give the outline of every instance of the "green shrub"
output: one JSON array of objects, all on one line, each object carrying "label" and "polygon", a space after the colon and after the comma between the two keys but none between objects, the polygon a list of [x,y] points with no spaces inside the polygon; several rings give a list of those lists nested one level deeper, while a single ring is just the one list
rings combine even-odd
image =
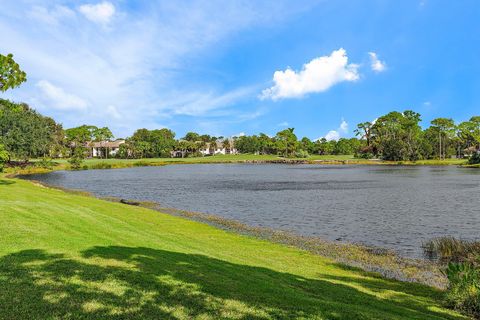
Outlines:
[{"label": "green shrub", "polygon": [[295,152],[295,157],[298,158],[305,158],[309,157],[309,153],[307,151],[303,150],[298,150],[300,151]]},{"label": "green shrub", "polygon": [[364,152],[366,153],[360,152],[354,155],[355,158],[368,159],[372,159],[374,158],[374,154],[370,152]]},{"label": "green shrub", "polygon": [[3,145],[1,143],[0,146],[0,172],[2,172],[4,167],[4,165],[9,159],[9,155],[7,151],[5,150]]},{"label": "green shrub", "polygon": [[103,162],[98,162],[100,163],[93,164],[89,167],[92,169],[110,169],[112,168],[112,164]]},{"label": "green shrub", "polygon": [[460,311],[476,319],[480,319],[480,269],[478,265],[468,262],[462,263],[449,263],[445,271],[445,273],[449,281],[448,288],[446,294],[446,304],[450,307]]},{"label": "green shrub", "polygon": [[431,240],[423,245],[424,252],[427,257],[438,262],[444,269],[444,273],[448,280],[448,287],[445,294],[445,301],[448,306],[457,310],[476,319],[480,319],[480,241],[467,241],[456,239],[452,237],[443,237]]},{"label": "green shrub", "polygon": [[480,164],[480,152],[477,152],[473,154],[469,159],[468,163],[471,164]]},{"label": "green shrub", "polygon": [[83,160],[82,158],[73,156],[75,157],[70,158],[68,161],[70,165],[71,169],[76,170],[80,170],[82,168]]},{"label": "green shrub", "polygon": [[469,241],[461,240],[451,237],[439,237],[431,240],[423,244],[424,255],[429,259],[433,260],[442,265],[446,265],[452,262],[455,263],[469,262],[474,263],[480,255],[480,241]]},{"label": "green shrub", "polygon": [[46,169],[52,169],[55,165],[55,164],[51,159],[45,158],[43,158],[39,161],[35,162],[35,166],[38,167]]}]

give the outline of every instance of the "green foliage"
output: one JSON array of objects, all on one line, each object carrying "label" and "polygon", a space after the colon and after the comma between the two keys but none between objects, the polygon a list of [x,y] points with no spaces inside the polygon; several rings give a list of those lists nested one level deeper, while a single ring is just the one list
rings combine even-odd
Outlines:
[{"label": "green foliage", "polygon": [[309,155],[308,151],[304,150],[299,150],[295,152],[295,157],[298,158],[305,158],[309,157]]},{"label": "green foliage", "polygon": [[480,152],[475,152],[469,159],[468,163],[471,164],[480,164]]},{"label": "green foliage", "polygon": [[63,131],[62,126],[56,123],[53,119],[43,116],[32,109],[26,104],[19,104],[11,102],[7,100],[0,99],[0,143],[4,144],[5,148],[10,154],[12,158],[23,159],[42,157],[49,155],[54,156],[51,151],[58,149],[63,143]]},{"label": "green foliage", "polygon": [[449,281],[449,285],[446,294],[446,304],[451,307],[459,311],[476,319],[480,319],[480,266],[469,263],[449,263],[445,271],[445,273]]},{"label": "green foliage", "polygon": [[135,158],[170,157],[170,152],[174,149],[175,143],[175,133],[168,129],[164,128],[155,130],[140,129],[136,131],[131,138],[127,139],[127,144],[125,147],[128,151],[126,152]]},{"label": "green foliage", "polygon": [[448,287],[445,296],[446,304],[451,307],[477,319],[480,318],[480,242],[476,241],[465,241],[450,237],[442,237],[430,241],[423,245],[424,251],[427,257],[435,260],[440,264],[444,266],[444,272],[448,280]]},{"label": "green foliage", "polygon": [[277,132],[275,141],[278,154],[285,157],[289,157],[293,156],[298,147],[298,143],[296,135],[294,133],[294,128],[287,128],[287,129]]},{"label": "green foliage", "polygon": [[2,172],[4,167],[4,164],[10,159],[9,154],[5,149],[3,145],[4,144],[0,144],[0,172]]},{"label": "green foliage", "polygon": [[85,157],[85,150],[82,146],[79,146],[75,147],[74,151],[70,159],[69,158],[69,163],[71,167],[71,169],[76,170],[80,170],[84,161]]},{"label": "green foliage", "polygon": [[46,169],[52,169],[55,165],[55,164],[51,159],[44,157],[39,161],[35,162],[35,166],[38,167]]},{"label": "green foliage", "polygon": [[379,117],[375,123],[371,128],[371,135],[372,143],[376,151],[377,155],[381,156],[384,160],[396,161],[409,160],[413,161],[419,159],[420,139],[422,131],[419,125],[420,120],[420,114],[407,110],[402,113],[398,112],[391,112],[386,115]]},{"label": "green foliage", "polygon": [[0,54],[0,91],[4,92],[9,89],[15,88],[19,86],[28,79],[25,72],[21,70],[19,65],[14,60],[12,54],[4,55]]}]

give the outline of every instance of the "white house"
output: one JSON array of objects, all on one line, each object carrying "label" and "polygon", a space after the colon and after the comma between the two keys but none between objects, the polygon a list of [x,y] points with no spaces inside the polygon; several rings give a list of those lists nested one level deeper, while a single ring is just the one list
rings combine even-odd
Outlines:
[{"label": "white house", "polygon": [[114,141],[109,141],[89,142],[87,145],[89,149],[89,153],[91,157],[106,158],[115,156],[119,150],[120,146],[125,143],[125,139],[118,139]]},{"label": "white house", "polygon": [[229,145],[230,146],[226,147],[222,140],[217,140],[215,146],[211,143],[206,143],[205,147],[199,150],[202,154],[202,155],[207,156],[218,154],[237,154],[238,152],[234,145],[234,140],[230,138],[229,141]]}]

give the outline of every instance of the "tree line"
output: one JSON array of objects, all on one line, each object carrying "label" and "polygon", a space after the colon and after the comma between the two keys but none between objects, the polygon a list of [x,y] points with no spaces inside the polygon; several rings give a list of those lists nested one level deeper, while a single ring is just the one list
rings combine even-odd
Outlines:
[{"label": "tree line", "polygon": [[[287,158],[298,157],[304,158],[310,155],[354,155],[361,158],[376,158],[393,161],[414,161],[422,159],[444,159],[452,157],[462,158],[468,156],[472,163],[480,163],[480,116],[473,116],[469,120],[456,124],[451,118],[439,118],[432,120],[429,127],[423,130],[420,124],[422,115],[411,110],[400,112],[394,111],[380,117],[374,121],[359,123],[355,131],[356,137],[350,138],[341,138],[337,141],[323,138],[313,141],[306,137],[298,139],[293,128],[284,129],[272,136],[262,133],[255,135],[226,138],[190,132],[180,139],[175,139],[176,133],[166,128],[153,130],[139,129],[121,145],[115,156],[121,158],[137,158],[170,157],[175,150],[183,156],[199,156],[201,151],[208,147],[214,153],[218,143],[229,150],[234,148],[240,153],[246,153],[283,156]],[[109,128],[84,125],[64,130],[62,126],[53,119],[42,115],[26,104],[0,99],[0,170],[4,163],[12,159],[23,160],[34,158],[71,158],[72,165],[76,167],[88,154],[87,148],[90,142],[98,142],[112,139],[113,135]],[[0,55],[0,92],[17,87],[26,80],[26,75],[15,62],[11,55],[5,56]]]}]

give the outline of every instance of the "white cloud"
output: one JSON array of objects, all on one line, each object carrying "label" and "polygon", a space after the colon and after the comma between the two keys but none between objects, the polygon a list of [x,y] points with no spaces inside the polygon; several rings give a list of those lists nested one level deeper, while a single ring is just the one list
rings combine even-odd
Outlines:
[{"label": "white cloud", "polygon": [[79,12],[83,14],[86,18],[96,23],[105,25],[109,23],[114,15],[116,10],[114,5],[111,2],[106,1],[96,4],[87,4],[79,6]]},{"label": "white cloud", "polygon": [[340,134],[339,132],[335,130],[331,130],[325,135],[325,139],[328,141],[336,140],[334,141],[336,141],[340,139]]},{"label": "white cloud", "polygon": [[232,135],[232,137],[241,137],[246,135],[245,132],[242,132]]},{"label": "white cloud", "polygon": [[346,51],[342,48],[332,52],[331,55],[318,57],[303,65],[302,70],[297,72],[288,67],[285,71],[276,71],[273,76],[274,86],[263,91],[260,97],[262,99],[270,98],[274,100],[285,98],[296,98],[301,97],[309,93],[316,93],[326,91],[335,84],[346,81],[355,81],[359,79],[358,64],[348,64],[348,59]]},{"label": "white cloud", "polygon": [[[109,32],[98,32],[98,27],[78,11],[81,4],[89,3],[95,5],[105,0],[86,0],[77,5],[72,5],[73,1],[50,1],[30,0],[0,1],[0,52],[13,52],[16,60],[28,74],[29,81],[17,89],[6,93],[6,97],[19,101],[26,101],[46,115],[54,118],[68,128],[86,123],[101,126],[109,126],[116,136],[129,136],[135,129],[143,127],[153,129],[162,126],[175,127],[179,132],[188,126],[194,128],[196,121],[213,117],[224,125],[222,131],[230,132],[233,122],[247,121],[262,116],[266,111],[259,106],[254,111],[250,105],[237,105],[248,99],[254,100],[260,88],[234,88],[226,89],[210,70],[203,75],[204,65],[197,66],[199,56],[206,57],[219,51],[216,44],[233,42],[233,36],[255,27],[273,26],[311,8],[315,4],[310,0],[300,1],[293,4],[287,0],[279,0],[274,3],[251,0],[231,1],[214,0],[206,1],[185,1],[180,4],[173,1],[139,1],[133,9],[122,1],[109,1],[117,6],[109,23],[118,22]],[[76,103],[78,111],[57,107],[35,84],[44,79],[66,93],[83,101]],[[108,106],[113,106],[121,118],[111,121],[115,111]],[[57,8],[54,3],[64,3],[70,7]],[[191,115],[199,118],[184,119],[183,115]],[[46,9],[34,8],[37,3]]]},{"label": "white cloud", "polygon": [[111,105],[109,105],[106,110],[107,115],[108,115],[114,118],[115,119],[121,119],[122,117],[121,115],[115,106]]},{"label": "white cloud", "polygon": [[240,88],[221,94],[212,92],[208,93],[193,92],[189,94],[183,94],[181,98],[175,95],[169,103],[167,109],[170,109],[173,114],[180,115],[196,116],[205,115],[219,109],[226,108],[234,103],[247,97],[253,93],[255,89],[248,87]]},{"label": "white cloud", "polygon": [[348,124],[343,118],[339,128],[341,132],[346,134],[347,132],[348,134]]},{"label": "white cloud", "polygon": [[278,124],[277,125],[277,126],[282,127],[288,127],[289,125],[290,124],[286,121],[284,121]]},{"label": "white cloud", "polygon": [[45,80],[40,80],[36,85],[40,90],[43,98],[47,104],[55,109],[60,110],[83,110],[87,108],[87,102],[79,97],[75,95],[67,93],[61,88],[56,86]]},{"label": "white cloud", "polygon": [[74,11],[67,7],[62,5],[57,5],[50,9],[42,6],[33,6],[27,14],[30,17],[36,20],[47,24],[54,25],[58,25],[59,21],[66,18],[72,18],[76,15]]},{"label": "white cloud", "polygon": [[328,141],[334,140],[337,141],[344,135],[348,133],[348,124],[342,117],[342,120],[339,126],[336,130],[332,130],[327,133],[324,138]]},{"label": "white cloud", "polygon": [[368,55],[369,53],[371,64],[371,69],[376,72],[382,72],[386,70],[386,65],[385,61],[382,61],[380,60],[375,52],[369,52]]}]

